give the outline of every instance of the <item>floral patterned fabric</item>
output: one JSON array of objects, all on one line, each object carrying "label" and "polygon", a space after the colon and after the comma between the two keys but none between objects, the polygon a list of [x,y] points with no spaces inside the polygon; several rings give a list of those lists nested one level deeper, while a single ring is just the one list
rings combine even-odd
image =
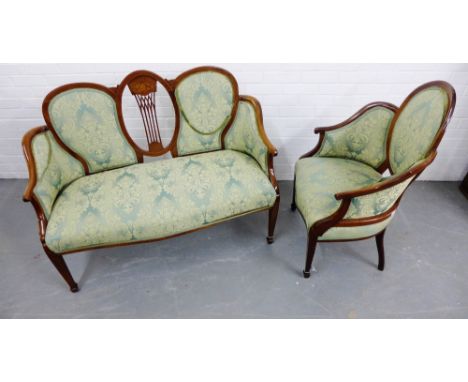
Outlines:
[{"label": "floral patterned fabric", "polygon": [[54,252],[59,253],[88,247],[161,238],[198,228],[242,214],[271,207],[276,199],[276,194],[271,184],[254,159],[242,153],[228,150],[214,152],[135,165],[84,177],[79,179],[66,188],[56,201],[47,227],[46,243]]},{"label": "floral patterned fabric", "polygon": [[388,210],[396,201],[400,197],[414,177],[412,177],[390,188],[368,195],[352,198],[350,206],[344,218],[351,219],[369,217],[377,215]]},{"label": "floral patterned fabric", "polygon": [[419,93],[411,99],[399,116],[394,128],[390,144],[390,164],[394,173],[399,174],[405,171],[418,161],[424,158],[428,152],[441,125],[443,117],[447,110],[448,104],[448,97],[444,90],[438,87],[431,87]]},{"label": "floral patterned fabric", "polygon": [[35,136],[32,141],[32,148],[36,169],[37,180],[33,191],[36,198],[42,207],[47,218],[49,216],[54,202],[59,192],[67,185],[76,179],[84,176],[84,170],[80,162],[69,154],[58,144],[50,131],[46,131]]},{"label": "floral patterned fabric", "polygon": [[347,159],[333,158],[312,157],[299,160],[296,164],[295,172],[296,176],[295,192],[296,204],[306,221],[307,228],[310,228],[315,222],[331,215],[338,209],[341,202],[336,200],[334,196],[337,193],[365,187],[379,182],[382,176],[375,170],[371,167],[360,162]]},{"label": "floral patterned fabric", "polygon": [[389,127],[394,116],[394,112],[383,107],[377,106],[369,110],[361,116],[346,126],[325,133],[324,141],[317,155],[325,157],[334,157],[358,160],[371,166],[377,168],[385,161],[386,155],[386,139]]},{"label": "floral patterned fabric", "polygon": [[[304,217],[308,229],[318,221],[329,216],[338,210],[341,202],[335,199],[335,194],[340,192],[356,190],[379,182],[385,179],[382,175],[371,167],[360,162],[346,159],[313,157],[299,160],[296,165],[296,205]],[[400,196],[412,179],[408,180],[388,189],[368,195],[353,198],[345,218],[358,218],[375,216],[388,210]],[[340,231],[350,236],[350,232],[370,232],[363,229],[351,230],[334,229],[333,234],[328,234],[335,237]]]},{"label": "floral patterned fabric", "polygon": [[259,133],[254,107],[250,102],[240,101],[235,119],[232,126],[229,129],[224,140],[226,148],[235,150],[246,153],[255,159],[259,164],[265,173],[268,173],[268,150]]},{"label": "floral patterned fabric", "polygon": [[137,162],[137,158],[134,150],[124,137],[118,120],[115,101],[106,93],[100,90],[89,88],[79,88],[62,92],[54,97],[50,103],[48,108],[50,119],[54,129],[62,141],[72,150],[85,159],[91,173],[129,165]]},{"label": "floral patterned fabric", "polygon": [[229,78],[223,74],[216,72],[207,70],[202,72],[195,73],[182,80],[178,85],[175,91],[176,98],[180,111],[180,129],[177,142],[177,147],[179,154],[183,155],[214,150],[221,148],[220,136],[230,119],[234,105],[235,94],[233,86]]},{"label": "floral patterned fabric", "polygon": [[207,152],[222,149],[221,138],[222,130],[217,131],[212,134],[200,134],[190,127],[181,115],[180,122],[180,128],[177,140],[177,150],[179,155],[184,155]]}]

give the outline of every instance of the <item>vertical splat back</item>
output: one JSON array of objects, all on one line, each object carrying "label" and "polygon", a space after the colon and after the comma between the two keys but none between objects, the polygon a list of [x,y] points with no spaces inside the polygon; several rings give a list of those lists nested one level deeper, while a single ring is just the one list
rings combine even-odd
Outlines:
[{"label": "vertical splat back", "polygon": [[156,79],[146,76],[142,76],[134,79],[127,84],[131,93],[135,98],[141,114],[145,129],[149,151],[159,151],[163,149],[162,141],[159,127],[156,106],[156,101],[157,83]]},{"label": "vertical splat back", "polygon": [[[237,82],[232,74],[223,69],[209,66],[203,66],[186,71],[173,80],[167,80],[152,72],[144,70],[135,71],[127,76],[116,89],[117,108],[121,125],[125,128],[122,103],[123,95],[127,87],[136,100],[143,122],[148,143],[148,149],[141,148],[130,137],[130,143],[137,152],[139,161],[142,162],[144,156],[160,156],[170,151],[173,157],[221,149],[224,144],[224,136],[234,120],[237,110],[239,99]],[[175,120],[174,131],[171,141],[165,145],[162,141],[157,112],[156,95],[162,88],[165,89],[172,103]]]},{"label": "vertical splat back", "polygon": [[[140,147],[134,142],[131,143],[140,156],[142,162],[142,156],[159,156],[171,151],[174,156],[175,153],[173,149],[179,126],[178,107],[172,90],[172,86],[169,81],[152,72],[141,70],[132,73],[127,76],[117,88],[117,100],[119,115],[123,126],[125,126],[123,115],[122,101],[124,92],[127,87],[135,99],[143,122],[148,145],[148,149],[144,149]],[[171,101],[174,109],[175,121],[174,134],[170,142],[165,146],[162,140],[160,126],[157,110],[157,93],[165,90]]]}]

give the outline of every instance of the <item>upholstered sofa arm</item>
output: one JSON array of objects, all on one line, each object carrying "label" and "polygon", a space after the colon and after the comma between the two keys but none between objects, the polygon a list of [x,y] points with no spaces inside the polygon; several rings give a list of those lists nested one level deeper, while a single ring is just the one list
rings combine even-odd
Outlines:
[{"label": "upholstered sofa arm", "polygon": [[240,96],[237,113],[232,125],[227,132],[224,138],[224,144],[226,149],[230,149],[242,152],[250,156],[257,161],[264,172],[269,175],[272,164],[270,162],[272,157],[277,155],[277,151],[268,138],[264,130],[262,112],[260,104],[254,97],[246,96]]},{"label": "upholstered sofa arm", "polygon": [[404,173],[391,176],[377,183],[367,187],[355,190],[348,191],[335,194],[335,198],[344,202],[349,202],[349,207],[343,219],[353,219],[374,217],[382,214],[389,213],[393,210],[401,196],[409,185],[436,157],[436,152],[432,152],[428,157],[416,163],[408,170]]},{"label": "upholstered sofa arm", "polygon": [[62,189],[76,179],[85,175],[84,169],[81,163],[62,148],[55,139],[52,133],[45,126],[32,129],[26,133],[23,139],[22,143],[24,155],[26,160],[29,174],[29,179],[22,199],[27,202],[33,202],[38,214],[46,219],[50,216],[55,199]]},{"label": "upholstered sofa arm", "polygon": [[315,133],[320,135],[318,144],[312,151],[307,153],[303,157],[315,156],[343,158],[357,160],[367,164],[377,169],[384,164],[386,156],[386,137],[392,120],[397,107],[389,103],[381,102],[376,102],[367,105],[342,123],[329,127],[316,128]]}]

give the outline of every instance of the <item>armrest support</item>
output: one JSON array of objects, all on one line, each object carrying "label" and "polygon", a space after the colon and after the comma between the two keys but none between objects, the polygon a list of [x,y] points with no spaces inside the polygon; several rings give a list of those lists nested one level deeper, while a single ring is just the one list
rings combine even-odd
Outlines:
[{"label": "armrest support", "polygon": [[434,160],[436,154],[434,151],[430,156],[416,164],[406,172],[397,176],[392,176],[374,185],[360,189],[339,193],[335,195],[336,199],[342,202],[349,201],[349,208],[341,222],[345,225],[349,223],[352,224],[358,222],[365,223],[377,222],[389,218],[397,207],[403,194],[411,182]]},{"label": "armrest support", "polygon": [[38,127],[27,132],[24,137],[22,142],[24,154],[28,168],[29,174],[29,180],[23,196],[24,201],[33,203],[40,220],[47,220],[52,210],[53,205],[57,196],[64,187],[76,179],[85,175],[84,169],[81,163],[62,148],[55,139],[52,133],[45,127]]},{"label": "armrest support", "polygon": [[332,126],[326,127],[319,127],[314,129],[314,133],[323,133],[332,131],[347,126],[369,111],[377,107],[382,107],[394,112],[398,109],[396,106],[390,103],[377,101],[377,102],[370,103],[366,105],[346,120],[338,124]]},{"label": "armrest support", "polygon": [[254,97],[248,96],[240,96],[237,113],[233,123],[223,136],[223,141],[225,149],[231,149],[243,152],[247,154],[257,161],[264,172],[270,175],[272,168],[272,158],[277,155],[277,150],[270,141],[267,136],[264,129],[262,113],[260,103]]},{"label": "armrest support", "polygon": [[33,197],[33,190],[35,186],[37,181],[37,177],[36,166],[32,149],[32,141],[34,137],[38,134],[46,131],[48,127],[44,126],[40,126],[32,129],[27,132],[24,136],[22,140],[22,144],[23,152],[26,162],[29,176],[27,185],[25,190],[23,194],[23,202],[31,202]]},{"label": "armrest support", "polygon": [[397,176],[393,176],[373,185],[359,189],[342,192],[335,194],[335,198],[338,200],[349,199],[372,194],[388,189],[404,182],[410,178],[413,178],[417,176],[429,165],[433,162],[438,152],[433,151],[428,157],[418,162],[405,172]]},{"label": "armrest support", "polygon": [[309,157],[315,155],[327,157],[334,157],[358,160],[379,169],[384,170],[386,154],[386,140],[388,129],[392,120],[397,107],[389,103],[383,102],[375,102],[365,106],[352,116],[346,120],[336,125],[328,127],[319,127],[314,130],[315,134],[320,134],[319,141],[315,148],[301,157],[302,158]]}]

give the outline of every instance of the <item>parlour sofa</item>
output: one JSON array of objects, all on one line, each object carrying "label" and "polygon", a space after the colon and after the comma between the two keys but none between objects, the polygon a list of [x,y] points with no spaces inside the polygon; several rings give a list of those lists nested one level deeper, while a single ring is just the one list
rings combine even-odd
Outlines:
[{"label": "parlour sofa", "polygon": [[[278,154],[264,132],[260,103],[253,97],[239,96],[237,83],[231,72],[215,67],[199,67],[181,74],[175,80],[167,80],[149,71],[132,72],[117,87],[111,88],[91,83],[69,84],[53,90],[44,100],[42,109],[46,125],[31,130],[23,137],[23,149],[29,172],[29,179],[23,199],[34,206],[39,222],[39,237],[46,254],[74,293],[79,290],[64,260],[66,254],[98,248],[161,240],[211,226],[238,216],[268,210],[269,216],[267,241],[272,244],[280,197],[273,167],[273,157]],[[124,122],[123,93],[134,95],[145,131],[148,147],[142,147],[129,134]],[[156,94],[164,88],[175,115],[174,132],[169,142],[162,140],[156,105],[162,98]],[[165,155],[171,157],[144,163],[144,157],[156,157]]]}]

